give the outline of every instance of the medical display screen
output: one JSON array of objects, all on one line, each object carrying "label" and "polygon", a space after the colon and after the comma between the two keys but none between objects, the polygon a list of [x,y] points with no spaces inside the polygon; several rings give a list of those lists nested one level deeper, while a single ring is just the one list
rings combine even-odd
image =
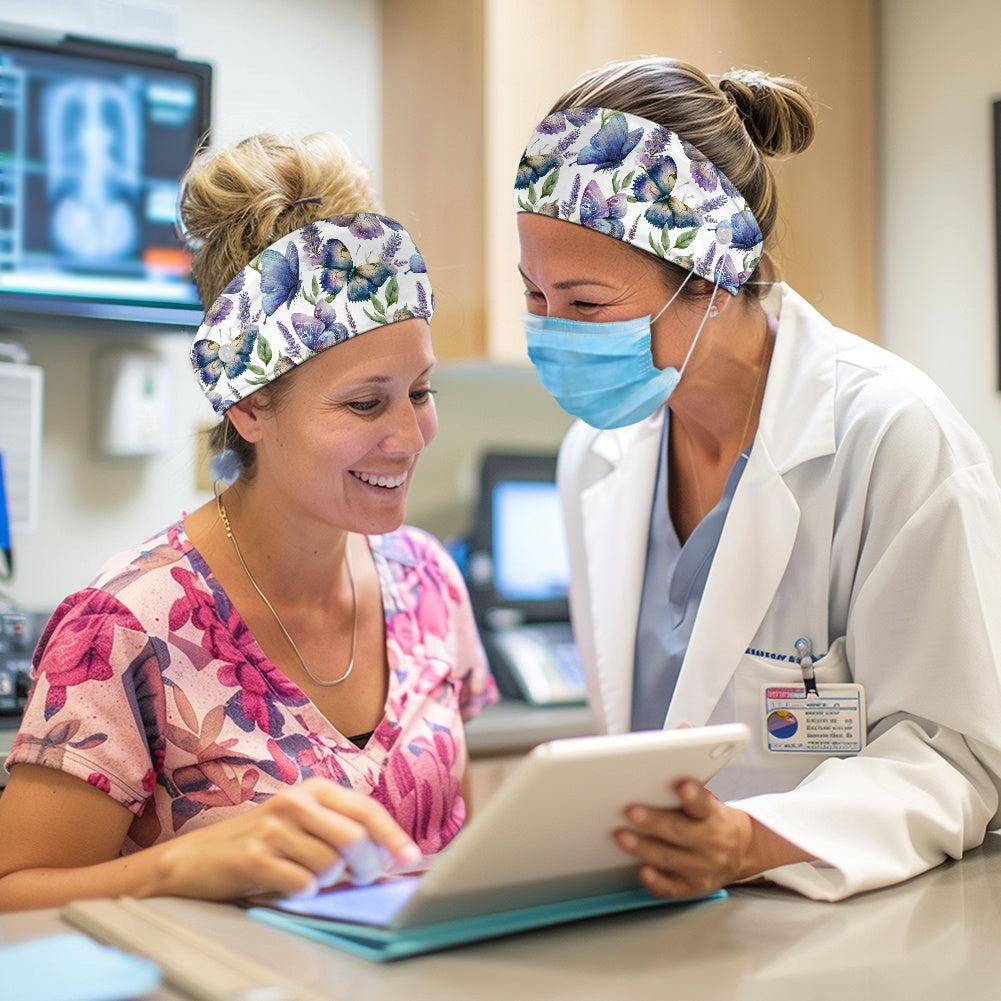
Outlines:
[{"label": "medical display screen", "polygon": [[494,588],[503,599],[514,602],[545,601],[567,597],[569,573],[560,502],[555,482],[512,480],[495,483],[492,493],[492,536]]},{"label": "medical display screen", "polygon": [[161,53],[107,46],[34,46],[0,40],[0,308],[9,317],[10,311],[47,315],[55,319],[81,317],[184,324],[197,323],[202,311],[190,275],[190,256],[175,233],[174,220],[180,178],[207,131],[211,71],[207,64],[185,62]]}]

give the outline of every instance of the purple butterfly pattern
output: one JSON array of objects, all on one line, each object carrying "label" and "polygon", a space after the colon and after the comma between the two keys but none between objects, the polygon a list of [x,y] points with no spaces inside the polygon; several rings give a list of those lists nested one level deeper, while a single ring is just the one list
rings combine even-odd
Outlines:
[{"label": "purple butterfly pattern", "polygon": [[[368,330],[411,319],[431,319],[434,301],[424,258],[403,226],[391,218],[370,211],[340,215],[310,223],[267,248],[235,277],[206,312],[191,352],[191,363],[214,409],[221,414],[237,400],[318,353]],[[279,334],[264,336],[274,325]]]},{"label": "purple butterfly pattern", "polygon": [[316,305],[312,315],[297,313],[291,313],[291,323],[302,344],[311,352],[317,353],[348,338],[349,332],[344,324],[337,321],[337,313],[332,304],[322,298]]},{"label": "purple butterfly pattern", "polygon": [[613,109],[580,107],[556,110],[545,117],[536,128],[520,160],[514,186],[516,210],[573,222],[671,261],[709,281],[720,279],[719,285],[734,295],[759,263],[763,236],[750,206],[724,173],[692,144],[661,124]]},{"label": "purple butterfly pattern", "polygon": [[593,165],[596,171],[610,171],[618,168],[635,148],[642,137],[643,132],[642,128],[629,130],[624,114],[618,113],[611,116],[591,138],[589,142],[579,151],[576,161],[577,165]]},{"label": "purple butterfly pattern", "polygon": [[592,229],[620,239],[624,236],[625,228],[621,220],[625,216],[627,204],[627,195],[621,192],[604,199],[596,181],[592,180],[585,188],[581,199],[580,216],[582,224]]},{"label": "purple butterfly pattern", "polygon": [[260,260],[260,285],[262,296],[262,306],[266,317],[272,315],[280,306],[289,306],[299,293],[301,286],[299,275],[299,261],[298,248],[291,240],[287,245],[284,254],[270,248],[263,251]]}]

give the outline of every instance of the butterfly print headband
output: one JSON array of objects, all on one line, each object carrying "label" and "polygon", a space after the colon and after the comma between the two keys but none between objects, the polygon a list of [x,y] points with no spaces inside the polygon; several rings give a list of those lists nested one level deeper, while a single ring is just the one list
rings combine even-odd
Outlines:
[{"label": "butterfly print headband", "polygon": [[672,262],[736,295],[760,260],[763,239],[758,223],[743,197],[720,170],[687,141],[660,125],[627,113],[594,107],[574,107],[549,114],[537,127],[520,162],[515,183],[517,211],[546,215],[593,229]]},{"label": "butterfly print headband", "polygon": [[203,317],[189,355],[202,389],[217,413],[223,414],[230,406],[320,352],[367,331],[412,318],[432,318],[433,294],[422,256],[407,231],[395,220],[369,212],[335,216],[309,224],[282,238],[261,253],[229,283]]}]

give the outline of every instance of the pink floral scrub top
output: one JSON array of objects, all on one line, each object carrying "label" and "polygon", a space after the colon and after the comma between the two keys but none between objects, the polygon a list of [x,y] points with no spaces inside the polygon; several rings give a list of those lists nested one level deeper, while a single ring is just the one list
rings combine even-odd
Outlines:
[{"label": "pink floral scrub top", "polygon": [[393,534],[369,538],[382,589],[390,686],[384,717],[362,749],[336,730],[295,684],[270,662],[186,535],[181,521],[139,547],[111,560],[90,587],[66,598],[46,626],[34,655],[35,685],[6,765],[29,762],[64,770],[102,789],[135,814],[122,852],[145,848],[193,828],[226,819],[313,775],[323,776],[378,799],[426,853],[439,851],[459,831],[466,814],[459,786],[467,761],[463,722],[497,699],[461,576],[442,546],[428,534],[406,526]]}]

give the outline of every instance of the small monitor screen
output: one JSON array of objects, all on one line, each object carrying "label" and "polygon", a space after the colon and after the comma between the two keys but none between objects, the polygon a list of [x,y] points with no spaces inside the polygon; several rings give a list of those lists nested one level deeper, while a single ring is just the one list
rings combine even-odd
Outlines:
[{"label": "small monitor screen", "polygon": [[[180,178],[207,128],[207,66],[170,59],[129,55],[128,50],[76,51],[71,47],[34,48],[0,40],[0,292],[5,306],[50,314],[148,320],[187,319],[200,309],[190,274],[190,257],[175,233],[174,216]],[[136,315],[136,309],[158,307],[163,315]]]},{"label": "small monitor screen", "polygon": [[494,588],[504,600],[517,602],[565,599],[568,594],[568,565],[559,494],[555,482],[512,480],[496,483],[492,493],[492,512]]}]

